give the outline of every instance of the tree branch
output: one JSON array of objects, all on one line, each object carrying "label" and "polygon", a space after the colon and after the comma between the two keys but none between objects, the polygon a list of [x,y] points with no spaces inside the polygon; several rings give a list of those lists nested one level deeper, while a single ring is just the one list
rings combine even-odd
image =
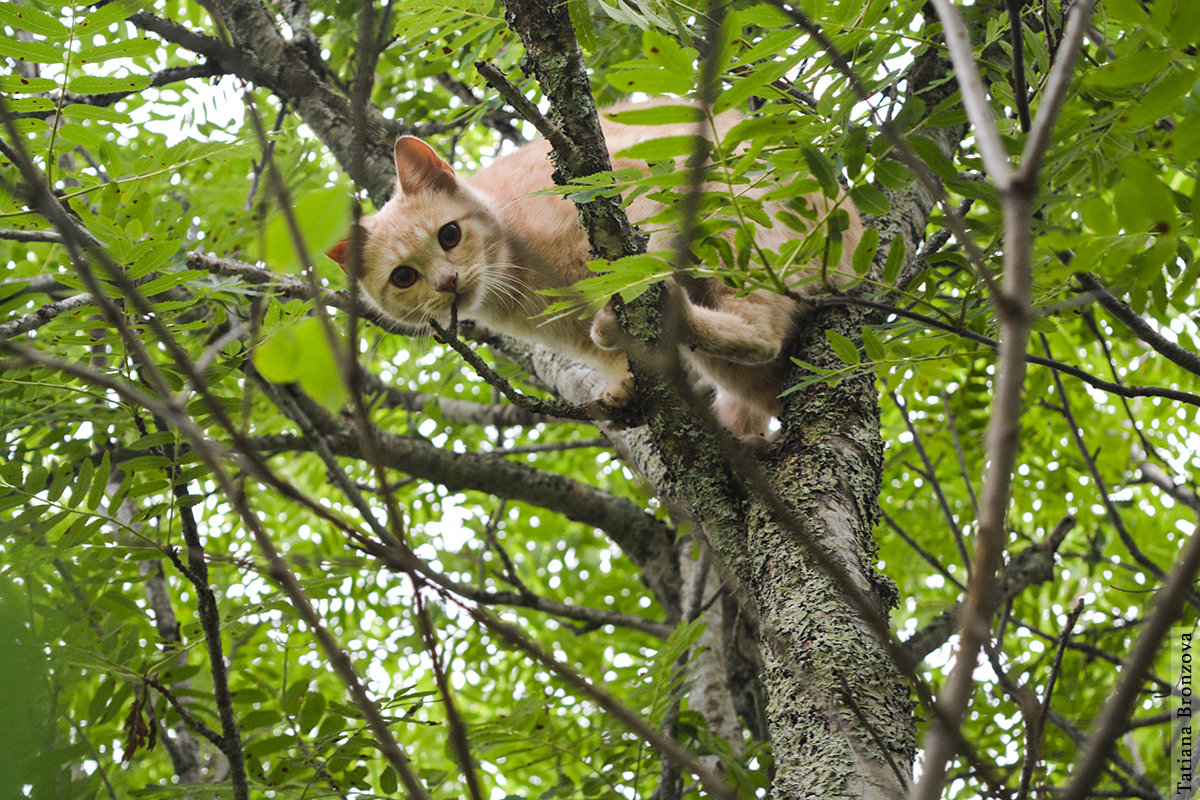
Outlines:
[{"label": "tree branch", "polygon": [[[1042,543],[1026,549],[1015,555],[1004,567],[997,579],[997,600],[994,607],[1003,607],[1030,586],[1044,583],[1054,578],[1055,555],[1067,535],[1077,522],[1073,517],[1067,516],[1060,521]],[[962,604],[957,603],[944,611],[905,641],[903,646],[912,663],[918,663],[934,650],[949,640],[961,622]]]},{"label": "tree branch", "polygon": [[[524,463],[485,453],[457,453],[440,449],[420,439],[401,437],[386,431],[376,430],[383,463],[387,467],[437,483],[452,491],[475,490],[506,498],[527,502],[604,531],[636,566],[643,569],[643,578],[665,608],[678,607],[678,581],[671,583],[671,574],[659,573],[664,565],[676,563],[672,546],[673,531],[626,499],[616,497],[563,476],[538,470]],[[362,459],[363,455],[356,434],[318,409],[309,409],[334,455]],[[255,440],[262,453],[274,453],[309,448],[310,444],[302,437],[275,435]]]},{"label": "tree branch", "polygon": [[[944,38],[955,70],[955,77],[960,87],[964,107],[971,122],[976,141],[983,163],[993,182],[1002,193],[1008,189],[1013,175],[1009,158],[999,135],[987,96],[987,92],[975,62],[973,48],[965,25],[952,0],[931,0],[943,27]],[[1020,54],[1014,53],[1014,58],[1019,58]]]},{"label": "tree branch", "polygon": [[1074,275],[1085,291],[1095,298],[1097,302],[1115,318],[1133,332],[1135,336],[1172,362],[1193,374],[1200,375],[1200,355],[1184,348],[1155,331],[1146,321],[1124,302],[1112,294],[1093,273],[1078,272]]}]

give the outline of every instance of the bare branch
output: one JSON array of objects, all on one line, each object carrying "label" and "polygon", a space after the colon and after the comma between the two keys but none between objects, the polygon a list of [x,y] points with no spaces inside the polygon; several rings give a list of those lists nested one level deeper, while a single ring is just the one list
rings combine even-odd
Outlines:
[{"label": "bare branch", "polygon": [[492,62],[480,61],[475,63],[475,67],[485,79],[517,112],[521,117],[532,123],[537,131],[549,142],[556,151],[565,154],[572,161],[578,159],[574,146],[562,131],[545,117]]},{"label": "bare branch", "polygon": [[1018,178],[1020,182],[1034,183],[1050,142],[1050,137],[1074,75],[1074,67],[1081,49],[1083,37],[1088,27],[1095,0],[1075,0],[1066,11],[1067,17],[1066,30],[1043,90],[1041,99],[1022,153],[1022,161]]},{"label": "bare branch", "polygon": [[[943,27],[944,36],[949,54],[955,69],[955,77],[960,87],[964,107],[971,122],[977,144],[984,166],[992,180],[1002,193],[1008,188],[1013,176],[1011,165],[998,131],[984,85],[976,64],[972,45],[964,22],[952,0],[931,0]],[[1015,60],[1021,58],[1022,54],[1014,53]]]},{"label": "bare branch", "polygon": [[1145,622],[1132,651],[1119,672],[1119,680],[1104,708],[1096,714],[1085,752],[1072,771],[1071,779],[1061,796],[1062,800],[1081,800],[1089,794],[1110,754],[1116,739],[1122,734],[1163,639],[1179,616],[1186,599],[1192,592],[1192,584],[1200,567],[1200,525],[1187,536],[1174,570],[1156,595],[1152,612]]},{"label": "bare branch", "polygon": [[887,393],[900,412],[903,421],[912,439],[913,446],[924,466],[925,476],[932,488],[960,554],[963,566],[970,570],[970,561],[960,527],[943,491],[934,466],[925,449],[920,436],[909,415],[907,406],[894,390]]},{"label": "bare branch", "polygon": [[[673,532],[665,525],[627,499],[615,497],[590,486],[559,475],[538,470],[525,463],[486,453],[456,453],[439,448],[422,439],[402,437],[376,429],[383,463],[388,467],[438,483],[453,491],[472,489],[507,498],[528,502],[604,531],[637,566],[674,564]],[[344,457],[364,458],[355,433],[318,409],[310,407],[308,411],[333,454]],[[677,607],[678,582],[670,583],[670,574],[655,579],[656,570],[644,569],[648,584],[666,608]],[[305,439],[291,436],[268,436],[255,441],[264,453],[277,453],[311,447]]]},{"label": "bare branch", "polygon": [[444,669],[433,624],[421,593],[417,590],[414,594],[419,631],[429,659],[446,718],[450,748],[456,759],[463,779],[466,784],[471,800],[483,800],[483,789],[479,780],[478,765],[470,750],[465,727]]},{"label": "bare branch", "polygon": [[1153,329],[1146,321],[1124,302],[1112,294],[1094,274],[1079,272],[1074,275],[1084,290],[1092,295],[1100,305],[1134,333],[1137,337],[1166,358],[1189,372],[1200,375],[1200,354],[1195,353],[1171,341]]},{"label": "bare branch", "polygon": [[50,243],[60,243],[63,241],[61,235],[53,231],[29,230],[0,229],[0,239],[23,242]]},{"label": "bare branch", "polygon": [[1025,72],[1025,49],[1023,23],[1021,17],[1021,0],[1006,0],[1006,6],[1008,11],[1013,63],[1013,94],[1022,130],[1027,133],[1031,126],[1031,118],[1029,106],[1028,87]]},{"label": "bare branch", "polygon": [[[998,595],[996,606],[1001,608],[1030,586],[1042,584],[1053,579],[1055,554],[1066,536],[1076,523],[1074,517],[1064,517],[1041,544],[1023,550],[1008,562],[997,579]],[[961,602],[947,609],[905,641],[903,646],[912,663],[918,663],[934,650],[949,640],[961,621],[962,606]]]},{"label": "bare branch", "polygon": [[35,330],[47,324],[59,316],[94,303],[94,297],[89,293],[81,293],[65,299],[47,304],[19,318],[0,325],[0,339],[6,339]]}]

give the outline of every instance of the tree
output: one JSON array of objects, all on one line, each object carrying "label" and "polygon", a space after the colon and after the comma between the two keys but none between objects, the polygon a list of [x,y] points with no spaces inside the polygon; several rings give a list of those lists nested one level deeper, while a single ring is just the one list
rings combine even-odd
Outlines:
[{"label": "tree", "polygon": [[[629,797],[1030,796],[1166,796],[1191,777],[1190,683],[1177,683],[1196,610],[1195,376],[1200,130],[1195,37],[1200,8],[1187,0],[1021,4],[861,0],[711,4],[457,0],[445,3],[30,3],[0,5],[3,107],[3,285],[0,649],[8,746],[5,796],[194,796]],[[599,261],[589,294],[599,304],[615,293],[633,354],[639,402],[625,415],[595,407],[596,375],[568,359],[464,323],[429,340],[378,317],[321,251],[392,191],[391,141],[400,133],[423,135],[466,172],[535,132],[551,133],[560,190],[575,201]],[[778,224],[736,188],[765,179],[785,198],[845,187],[872,226],[854,252],[854,284],[809,303],[790,347],[796,364],[775,443],[758,453],[723,437],[672,366],[663,257],[646,256],[620,205],[634,192],[666,192],[705,269],[740,289],[780,288],[779,276],[747,259],[756,226]],[[725,193],[700,191],[705,172],[670,167],[694,142],[647,141],[648,175],[611,172],[594,109],[631,93],[686,96],[747,117],[713,152]],[[770,259],[776,268],[830,262],[842,244],[836,216]],[[716,205],[742,214],[728,241],[701,223]]]}]

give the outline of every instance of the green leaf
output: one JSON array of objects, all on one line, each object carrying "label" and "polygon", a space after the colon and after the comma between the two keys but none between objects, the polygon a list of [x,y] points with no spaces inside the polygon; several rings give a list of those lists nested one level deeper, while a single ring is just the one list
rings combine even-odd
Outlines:
[{"label": "green leaf", "polygon": [[100,45],[81,49],[74,60],[81,64],[91,64],[117,58],[124,58],[143,57],[156,53],[161,45],[159,40],[148,37],[137,37],[105,43]]},{"label": "green leaf", "polygon": [[123,20],[148,5],[147,0],[113,0],[94,11],[82,20],[77,27],[77,34],[81,36],[105,29],[115,23]]},{"label": "green leaf", "polygon": [[[313,259],[333,245],[344,234],[351,224],[350,215],[349,193],[343,186],[337,185],[306,193],[296,201],[291,210],[304,241],[308,259]],[[289,228],[286,216],[281,212],[277,212],[268,223],[262,237],[262,259],[277,268],[298,273],[305,265],[298,253]]]},{"label": "green leaf", "polygon": [[287,751],[295,746],[295,737],[287,734],[279,734],[264,737],[247,744],[244,749],[245,755],[260,758]]},{"label": "green leaf", "polygon": [[128,269],[130,277],[137,279],[142,277],[164,265],[174,256],[180,252],[180,242],[173,239],[147,239],[137,244],[124,258],[129,262]]},{"label": "green leaf", "polygon": [[803,146],[802,151],[804,159],[813,175],[819,182],[825,195],[829,197],[834,197],[841,191],[837,181],[837,174],[834,165],[824,153],[812,146]]},{"label": "green leaf", "polygon": [[861,358],[858,349],[850,339],[831,329],[825,329],[825,335],[826,339],[837,356],[845,363],[851,366],[861,364]]},{"label": "green leaf", "polygon": [[196,270],[179,270],[166,274],[140,285],[139,289],[144,296],[152,297],[182,285],[187,282],[206,276],[207,272]]},{"label": "green leaf", "polygon": [[663,103],[644,107],[634,108],[613,113],[605,113],[606,117],[622,124],[631,125],[663,125],[683,123],[695,123],[699,121],[701,112],[696,106],[687,104]]},{"label": "green leaf", "polygon": [[91,458],[84,458],[79,463],[71,489],[71,495],[67,503],[72,508],[78,507],[85,498],[95,472],[95,466]]},{"label": "green leaf", "polygon": [[885,360],[887,356],[886,348],[873,329],[869,326],[862,326],[862,332],[863,348],[868,358],[875,362],[880,362]]},{"label": "green leaf", "polygon": [[46,78],[31,78],[16,74],[0,76],[0,91],[8,94],[49,92],[57,89],[59,85],[57,81]]},{"label": "green leaf", "polygon": [[1170,146],[1177,159],[1184,162],[1195,160],[1200,156],[1200,110],[1194,110],[1179,122],[1171,133]]},{"label": "green leaf", "polygon": [[867,228],[854,251],[852,263],[855,273],[859,275],[865,275],[869,270],[878,248],[879,240],[878,230],[874,228]]},{"label": "green leaf", "polygon": [[644,141],[616,153],[618,157],[651,161],[666,160],[681,156],[686,156],[705,151],[708,147],[708,142],[698,135],[676,135],[655,138]]},{"label": "green leaf", "polygon": [[578,42],[582,50],[588,53],[595,53],[598,46],[589,6],[587,0],[567,0],[568,14]]},{"label": "green leaf", "polygon": [[256,345],[252,358],[252,362],[261,375],[269,381],[280,384],[294,383],[299,379],[304,355],[296,344],[295,337],[288,328],[283,328]]},{"label": "green leaf", "polygon": [[91,489],[87,497],[86,506],[93,511],[98,508],[104,494],[111,471],[109,452],[105,450],[98,468],[93,473]]},{"label": "green leaf", "polygon": [[1131,155],[1122,160],[1121,165],[1124,177],[1115,188],[1115,207],[1118,219],[1128,232],[1137,233],[1152,230],[1162,233],[1175,229],[1177,213],[1173,195],[1156,171],[1138,155]]},{"label": "green leaf", "polygon": [[891,208],[891,203],[881,190],[871,184],[860,184],[851,188],[850,195],[858,209],[864,213],[877,216],[885,215]]},{"label": "green leaf", "polygon": [[867,150],[867,129],[861,126],[856,126],[850,130],[847,135],[843,157],[847,174],[851,179],[855,179],[861,173]]},{"label": "green leaf", "polygon": [[319,692],[312,692],[307,695],[299,715],[299,728],[301,732],[307,732],[318,726],[326,708],[326,697]]},{"label": "green leaf", "polygon": [[33,63],[58,63],[64,60],[65,53],[59,48],[43,42],[19,40],[0,35],[0,56],[5,56]]},{"label": "green leaf", "polygon": [[303,703],[310,691],[311,686],[309,681],[305,680],[298,680],[288,686],[281,701],[281,707],[285,714],[294,715],[300,712]]},{"label": "green leaf", "polygon": [[904,263],[906,255],[906,248],[902,237],[896,236],[892,241],[881,280],[886,285],[894,285],[899,275]]},{"label": "green leaf", "polygon": [[72,79],[68,85],[69,91],[81,95],[118,93],[125,92],[130,93],[139,91],[148,87],[151,82],[151,77],[143,75],[131,75],[124,77],[104,77],[82,76]]},{"label": "green leaf", "polygon": [[87,126],[75,123],[66,123],[58,127],[58,132],[60,137],[73,144],[77,144],[89,148],[98,148],[104,140],[106,131],[104,127],[97,125]]},{"label": "green leaf", "polygon": [[1175,15],[1167,32],[1170,45],[1176,49],[1183,50],[1195,46],[1196,32],[1200,30],[1200,3],[1177,0],[1175,7]]},{"label": "green leaf", "polygon": [[945,156],[935,142],[925,136],[917,135],[909,135],[906,140],[909,145],[926,164],[940,177],[944,179],[951,179],[958,177],[958,171],[954,164]]},{"label": "green leaf", "polygon": [[130,114],[107,107],[74,103],[63,106],[63,113],[71,117],[87,120],[94,120],[117,123],[129,123],[131,119]]},{"label": "green leaf", "polygon": [[609,84],[626,93],[641,92],[651,95],[686,95],[692,90],[694,83],[693,72],[681,73],[669,71],[656,66],[635,66],[612,71],[605,77]]},{"label": "green leaf", "polygon": [[718,113],[741,106],[750,96],[757,95],[772,94],[765,87],[789,73],[804,57],[804,53],[795,53],[786,58],[781,58],[761,65],[757,64],[744,75],[734,79],[731,85],[719,95],[714,106],[714,111]]},{"label": "green leaf", "polygon": [[331,346],[323,324],[318,317],[309,317],[297,323],[280,328],[256,347],[253,357],[254,365],[267,380],[276,383],[299,383],[302,389],[329,410],[335,411],[341,408],[350,397],[341,376],[336,355]]},{"label": "green leaf", "polygon": [[873,169],[876,179],[884,188],[895,191],[904,189],[915,179],[915,175],[910,168],[896,160],[888,158],[876,162]]},{"label": "green leaf", "polygon": [[693,48],[681,46],[674,37],[668,35],[655,30],[646,30],[643,35],[643,51],[648,61],[667,70],[691,75],[696,71],[697,51]]},{"label": "green leaf", "polygon": [[37,494],[44,488],[49,473],[47,467],[37,464],[32,466],[26,474],[23,489],[27,493],[31,495]]},{"label": "green leaf", "polygon": [[616,65],[606,77],[609,83],[624,92],[644,92],[650,95],[672,94],[682,96],[690,92],[694,85],[697,53],[695,49],[683,47],[673,37],[650,28],[643,33],[642,51],[644,58]]},{"label": "green leaf", "polygon": [[15,29],[26,31],[51,38],[65,38],[70,35],[70,29],[57,19],[38,9],[29,6],[6,2],[0,4],[0,24],[6,24]]},{"label": "green leaf", "polygon": [[1171,50],[1163,48],[1147,48],[1088,72],[1084,78],[1084,86],[1090,88],[1127,88],[1146,84],[1157,78],[1166,67],[1172,56]]}]

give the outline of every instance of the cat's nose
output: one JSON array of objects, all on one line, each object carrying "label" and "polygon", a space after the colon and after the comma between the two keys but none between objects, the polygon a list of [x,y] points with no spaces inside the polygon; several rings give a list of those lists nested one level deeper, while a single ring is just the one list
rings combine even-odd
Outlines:
[{"label": "cat's nose", "polygon": [[452,272],[441,277],[436,285],[437,291],[456,293],[457,291],[458,276],[457,272]]}]

